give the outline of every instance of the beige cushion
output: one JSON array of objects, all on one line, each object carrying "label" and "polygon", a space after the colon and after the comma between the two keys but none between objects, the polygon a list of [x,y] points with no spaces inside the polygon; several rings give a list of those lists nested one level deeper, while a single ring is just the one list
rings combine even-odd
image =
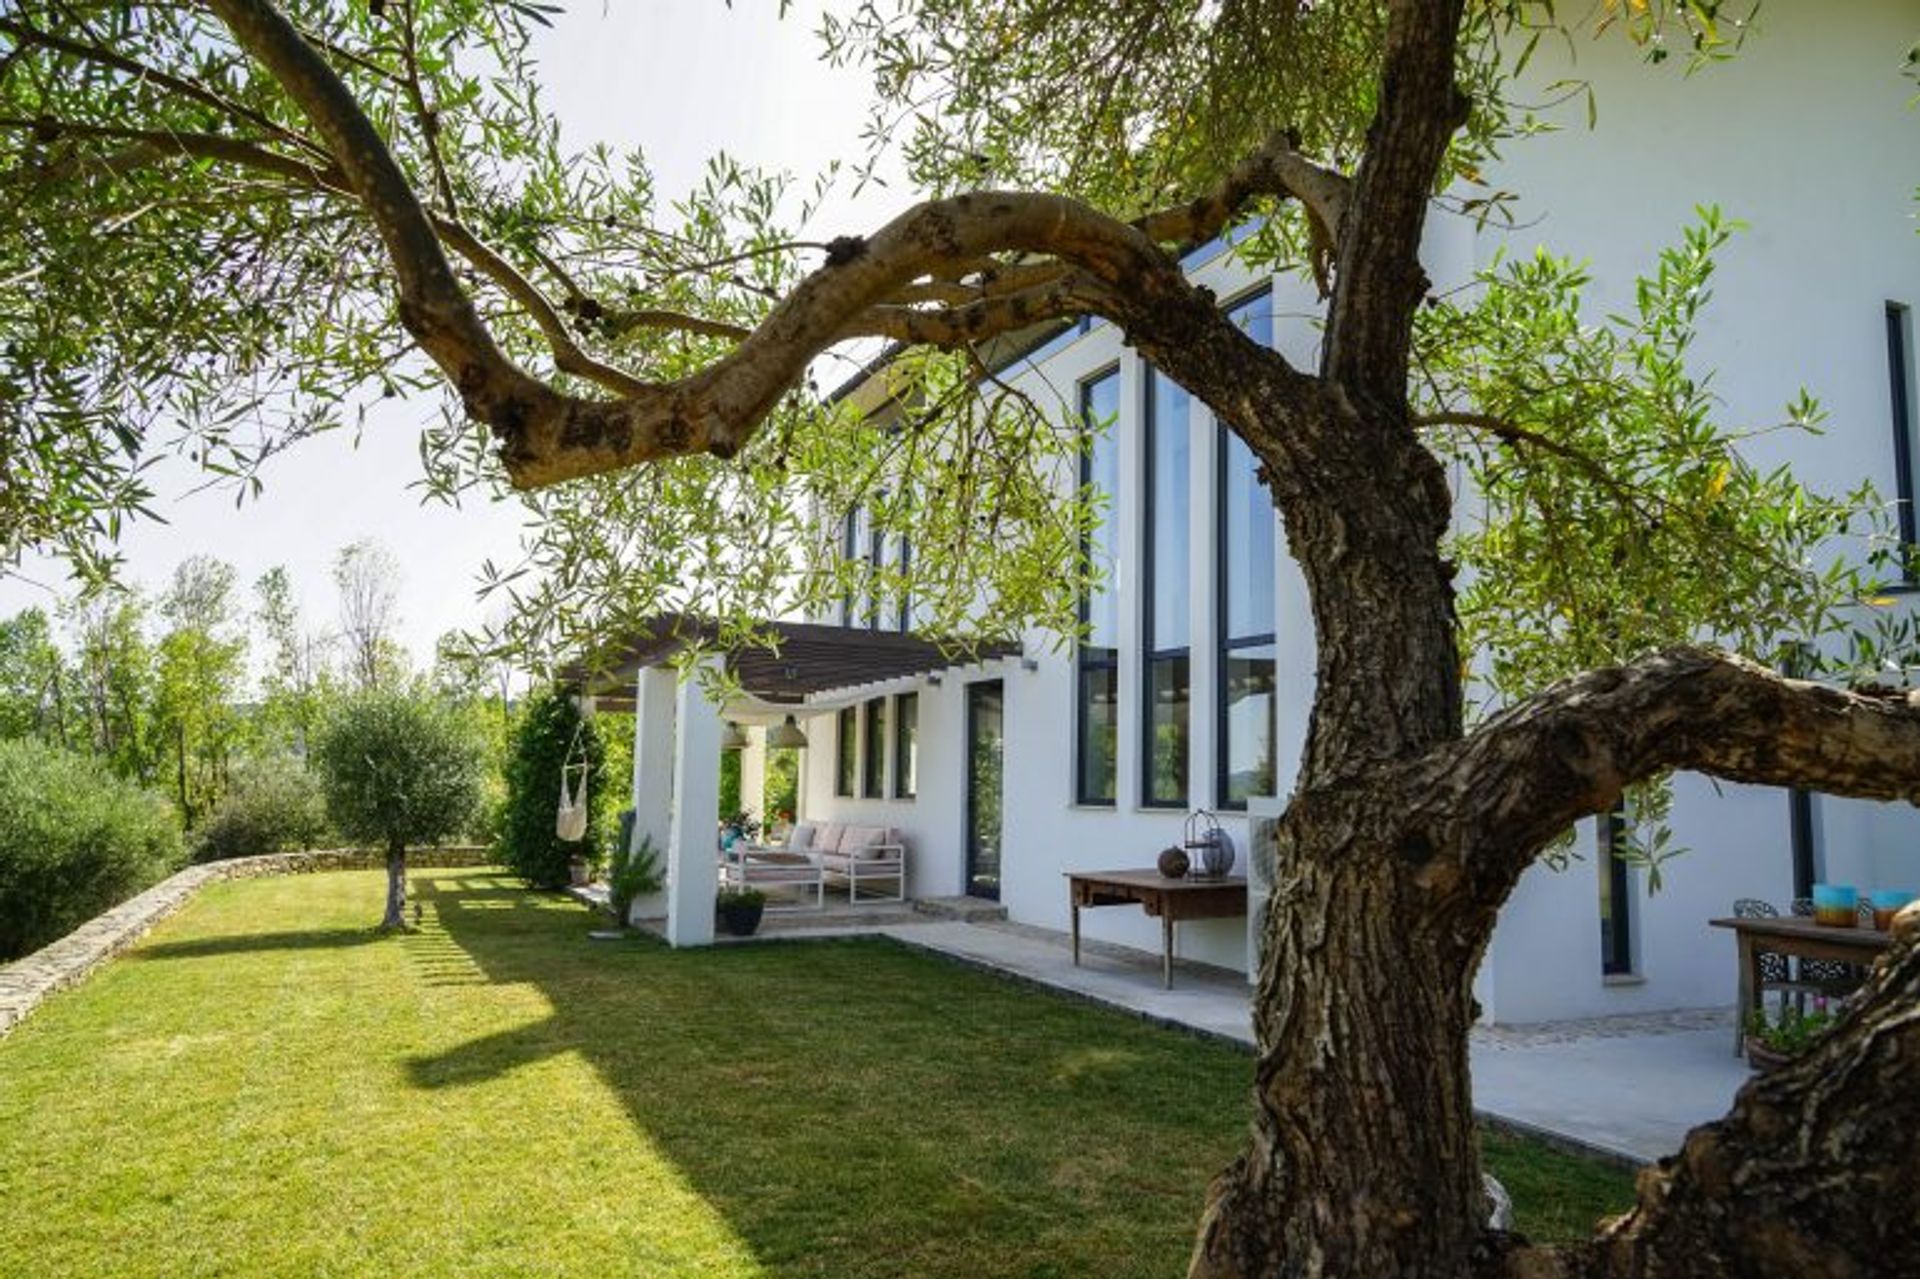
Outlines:
[{"label": "beige cushion", "polygon": [[884,850],[875,846],[892,843],[891,832],[888,828],[872,827],[848,827],[838,850],[844,855],[861,859],[874,859],[890,855],[890,850]]},{"label": "beige cushion", "polygon": [[814,847],[814,839],[818,829],[816,824],[809,822],[800,822],[792,828],[786,848],[792,851],[808,850]]},{"label": "beige cushion", "polygon": [[837,822],[828,822],[818,829],[814,837],[812,849],[821,852],[834,852],[839,850],[845,829],[844,824]]}]

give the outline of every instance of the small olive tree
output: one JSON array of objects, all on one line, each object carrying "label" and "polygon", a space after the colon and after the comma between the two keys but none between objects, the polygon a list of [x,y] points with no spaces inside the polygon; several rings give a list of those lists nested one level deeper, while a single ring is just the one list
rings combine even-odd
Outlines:
[{"label": "small olive tree", "polygon": [[387,852],[388,890],[382,929],[402,928],[405,903],[405,862],[407,847],[431,843],[469,828],[480,799],[486,754],[468,719],[428,692],[375,689],[354,696],[341,707],[322,736],[318,755],[331,822],[348,838],[383,845]]}]

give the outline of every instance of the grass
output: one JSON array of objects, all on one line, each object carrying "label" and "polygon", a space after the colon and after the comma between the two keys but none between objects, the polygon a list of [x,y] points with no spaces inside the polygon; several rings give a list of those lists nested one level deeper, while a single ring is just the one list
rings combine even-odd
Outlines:
[{"label": "grass", "polygon": [[[590,943],[583,911],[481,871],[421,872],[422,930],[383,940],[364,928],[379,913],[381,875],[355,872],[220,884],[78,990],[57,997],[0,1046],[0,1275],[231,1276],[779,1276],[1013,1279],[1180,1274],[1204,1186],[1241,1141],[1249,1060],[1239,1052],[878,942],[804,943],[677,952],[643,940]],[[1631,1198],[1627,1174],[1490,1134],[1489,1163],[1514,1191],[1522,1228],[1544,1238],[1582,1232]]]}]

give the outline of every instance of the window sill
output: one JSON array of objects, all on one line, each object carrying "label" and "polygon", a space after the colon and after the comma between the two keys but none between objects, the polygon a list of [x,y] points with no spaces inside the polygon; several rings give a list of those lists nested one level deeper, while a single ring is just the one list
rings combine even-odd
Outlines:
[{"label": "window sill", "polygon": [[1602,983],[1604,987],[1631,987],[1644,985],[1646,981],[1644,975],[1632,972],[1603,974]]}]

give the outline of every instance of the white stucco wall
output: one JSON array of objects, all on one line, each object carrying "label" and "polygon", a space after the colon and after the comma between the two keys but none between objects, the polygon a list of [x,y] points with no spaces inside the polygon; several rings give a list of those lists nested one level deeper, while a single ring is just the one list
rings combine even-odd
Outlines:
[{"label": "white stucco wall", "polygon": [[[1714,377],[1728,423],[1769,426],[1804,383],[1830,413],[1825,435],[1767,434],[1745,451],[1762,468],[1789,461],[1811,486],[1842,492],[1867,477],[1894,488],[1883,307],[1890,300],[1920,307],[1920,244],[1914,221],[1920,130],[1901,60],[1915,35],[1910,4],[1850,4],[1843,20],[1810,0],[1768,4],[1748,46],[1735,61],[1684,78],[1676,68],[1649,68],[1624,40],[1582,45],[1575,65],[1545,41],[1528,78],[1544,101],[1546,83],[1574,75],[1593,81],[1599,98],[1599,126],[1587,129],[1584,100],[1559,110],[1560,132],[1511,145],[1491,180],[1520,194],[1521,230],[1477,235],[1461,218],[1436,216],[1424,256],[1439,288],[1457,284],[1504,245],[1511,254],[1542,245],[1589,260],[1596,278],[1585,299],[1594,318],[1632,307],[1634,281],[1707,202],[1750,224],[1723,253],[1694,360]],[[803,815],[899,826],[913,847],[912,893],[943,896],[963,889],[965,681],[988,676],[1004,681],[1007,744],[1002,899],[1014,919],[1064,929],[1069,918],[1062,871],[1151,864],[1158,849],[1180,837],[1183,814],[1140,807],[1142,368],[1109,325],[1052,345],[1018,380],[1071,415],[1076,384],[1117,362],[1122,374],[1121,485],[1112,511],[1126,552],[1114,575],[1120,619],[1117,804],[1103,810],[1073,804],[1073,664],[1043,636],[1029,639],[1037,670],[1009,660],[919,686],[920,796],[909,803],[833,797],[833,718],[813,717],[803,773]],[[1634,975],[1610,981],[1601,975],[1598,873],[1591,822],[1578,833],[1581,858],[1559,872],[1542,864],[1527,873],[1504,912],[1475,989],[1489,1019],[1522,1021],[1725,1004],[1734,992],[1732,941],[1704,924],[1747,895],[1786,905],[1792,890],[1785,792],[1678,779],[1674,839],[1691,851],[1666,866],[1664,891],[1649,898],[1643,873],[1634,874]],[[1192,614],[1191,803],[1214,806],[1213,420],[1198,403],[1192,407]],[[1820,798],[1814,808],[1823,877],[1872,886],[1920,888],[1920,813],[1907,807]],[[1299,569],[1283,552],[1277,557],[1277,777],[1290,787],[1310,708],[1314,640]],[[1287,277],[1275,282],[1276,344],[1302,367],[1315,364],[1317,303],[1306,285]],[[1180,953],[1224,965],[1245,963],[1245,930],[1237,920],[1185,926]],[[1155,950],[1159,925],[1133,909],[1088,911],[1086,935]],[[1224,301],[1258,283],[1240,267],[1218,258],[1195,271]],[[1244,850],[1245,820],[1227,822]]]}]

